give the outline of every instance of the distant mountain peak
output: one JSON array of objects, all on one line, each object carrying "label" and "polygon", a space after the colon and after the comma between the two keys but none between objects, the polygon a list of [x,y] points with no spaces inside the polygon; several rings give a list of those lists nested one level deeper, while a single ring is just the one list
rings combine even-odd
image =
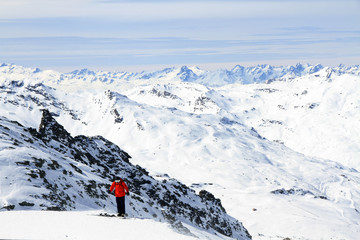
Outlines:
[{"label": "distant mountain peak", "polygon": [[187,82],[191,82],[197,79],[198,77],[191,69],[186,66],[182,66],[180,69],[179,73],[177,75],[182,81]]},{"label": "distant mountain peak", "polygon": [[90,70],[86,68],[84,68],[84,69],[72,71],[71,74],[76,75],[96,75],[96,74],[95,72]]}]

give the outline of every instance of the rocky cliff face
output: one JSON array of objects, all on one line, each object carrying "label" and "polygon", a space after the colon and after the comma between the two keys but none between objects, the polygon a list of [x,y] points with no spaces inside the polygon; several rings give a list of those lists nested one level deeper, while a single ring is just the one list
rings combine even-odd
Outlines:
[{"label": "rocky cliff face", "polygon": [[222,206],[220,200],[215,198],[212,194],[203,190],[198,193],[176,180],[169,177],[165,174],[155,178],[149,175],[145,169],[131,164],[131,156],[114,144],[100,136],[91,137],[81,136],[72,136],[56,121],[49,111],[43,109],[43,115],[39,129],[26,128],[16,122],[10,121],[4,117],[0,118],[0,161],[2,181],[1,186],[0,208],[4,210],[37,209],[45,210],[106,209],[110,208],[115,210],[114,198],[107,193],[110,184],[116,176],[121,176],[130,188],[131,195],[127,200],[127,211],[130,216],[156,219],[160,221],[167,221],[179,231],[185,234],[192,234],[182,223],[188,224],[214,233],[218,233],[238,239],[251,239],[250,235],[240,222],[228,215]]}]

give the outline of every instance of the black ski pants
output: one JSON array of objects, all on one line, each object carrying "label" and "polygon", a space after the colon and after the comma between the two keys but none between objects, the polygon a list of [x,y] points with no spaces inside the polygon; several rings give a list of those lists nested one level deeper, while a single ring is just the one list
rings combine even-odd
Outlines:
[{"label": "black ski pants", "polygon": [[123,197],[116,197],[117,209],[119,214],[125,214],[125,196]]}]

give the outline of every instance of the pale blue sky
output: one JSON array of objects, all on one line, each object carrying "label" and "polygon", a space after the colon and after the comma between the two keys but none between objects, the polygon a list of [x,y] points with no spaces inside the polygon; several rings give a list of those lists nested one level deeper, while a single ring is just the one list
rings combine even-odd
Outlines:
[{"label": "pale blue sky", "polygon": [[207,0],[178,1],[172,0],[131,0],[0,0],[0,62],[13,63],[20,65],[65,71],[86,67],[91,69],[120,70],[156,69],[177,65],[197,65],[204,68],[230,68],[236,64],[251,65],[267,63],[275,65],[287,65],[299,62],[333,66],[342,63],[347,65],[360,64],[360,0],[286,0],[253,1]]}]

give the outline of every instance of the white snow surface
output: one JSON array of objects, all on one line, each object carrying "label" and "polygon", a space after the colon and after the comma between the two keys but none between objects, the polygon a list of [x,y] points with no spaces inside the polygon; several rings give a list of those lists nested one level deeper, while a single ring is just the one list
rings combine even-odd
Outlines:
[{"label": "white snow surface", "polygon": [[98,216],[100,212],[90,211],[75,211],[63,212],[41,211],[14,211],[10,212],[0,212],[0,222],[1,228],[0,235],[0,239],[40,239],[59,240],[63,239],[74,240],[92,240],[105,239],[109,240],[122,239],[130,239],[169,240],[167,239],[178,240],[207,239],[228,239],[214,236],[196,229],[191,229],[193,233],[196,233],[198,238],[184,235],[174,232],[167,223],[163,223],[148,219],[135,219],[133,218],[125,219],[114,217],[104,217]]},{"label": "white snow surface", "polygon": [[[25,126],[38,128],[41,116],[40,109],[46,108],[58,115],[57,120],[73,135],[101,135],[118,145],[132,156],[132,162],[146,168],[154,176],[166,173],[197,190],[206,189],[220,199],[228,213],[241,221],[255,239],[337,239],[356,240],[360,235],[360,73],[358,66],[330,68],[321,66],[300,65],[276,68],[267,65],[250,68],[235,67],[232,71],[221,70],[209,72],[194,68],[168,69],[151,73],[112,73],[84,70],[66,74],[3,64],[0,68],[0,115],[19,122]],[[43,217],[64,219],[74,214],[74,221],[84,220],[101,227],[107,220],[94,218],[87,213],[58,213],[0,212],[1,222],[8,222],[18,214],[28,219],[32,213],[39,222]],[[188,239],[183,236],[174,235],[164,224],[147,221],[123,220],[130,230],[138,227],[158,229],[171,239]],[[58,230],[59,238],[68,233],[76,239],[84,239],[70,228],[69,232]],[[0,238],[37,238],[38,235],[23,236],[10,234]],[[9,172],[1,169],[1,178]]]}]

